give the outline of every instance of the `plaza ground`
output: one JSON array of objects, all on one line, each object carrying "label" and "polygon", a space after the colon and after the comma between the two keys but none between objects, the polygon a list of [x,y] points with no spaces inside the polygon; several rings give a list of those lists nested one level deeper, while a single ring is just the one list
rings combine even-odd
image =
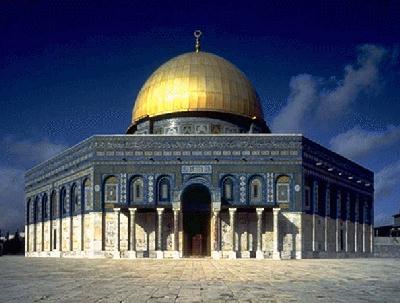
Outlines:
[{"label": "plaza ground", "polygon": [[0,302],[400,302],[400,259],[377,259],[299,260],[278,261],[266,260],[221,260],[199,259],[163,260],[140,259],[135,260],[31,258],[4,256],[0,258]]}]

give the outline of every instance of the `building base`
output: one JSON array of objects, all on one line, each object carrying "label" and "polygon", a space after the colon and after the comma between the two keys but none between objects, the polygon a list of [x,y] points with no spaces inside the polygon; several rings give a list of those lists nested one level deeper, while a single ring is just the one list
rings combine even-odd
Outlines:
[{"label": "building base", "polygon": [[278,252],[274,251],[272,255],[272,259],[275,260],[281,260],[281,255],[279,251]]},{"label": "building base", "polygon": [[264,252],[259,250],[257,250],[256,253],[256,259],[264,259]]},{"label": "building base", "polygon": [[212,251],[211,254],[211,258],[214,259],[218,260],[221,259],[221,252],[219,251]]},{"label": "building base", "polygon": [[127,251],[125,254],[126,258],[131,259],[135,259],[137,258],[137,254],[136,251]]},{"label": "building base", "polygon": [[163,251],[155,251],[156,257],[156,259],[164,259],[164,255]]},{"label": "building base", "polygon": [[229,251],[228,256],[229,259],[236,259],[236,251]]}]

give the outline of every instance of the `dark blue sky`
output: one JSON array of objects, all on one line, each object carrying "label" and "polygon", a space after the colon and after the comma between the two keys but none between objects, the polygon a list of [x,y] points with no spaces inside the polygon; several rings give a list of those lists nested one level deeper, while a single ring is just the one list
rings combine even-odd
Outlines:
[{"label": "dark blue sky", "polygon": [[[400,6],[399,1],[319,1],[315,3],[300,1],[249,2],[218,4],[189,1],[136,2],[132,1],[20,1],[2,0],[0,4],[0,135],[0,181],[7,184],[13,174],[14,193],[6,186],[0,187],[0,198],[10,204],[22,204],[22,192],[16,184],[21,184],[21,172],[67,146],[73,145],[94,134],[124,133],[129,124],[133,103],[140,87],[155,69],[165,61],[184,52],[192,51],[194,46],[193,31],[200,28],[203,32],[202,49],[226,58],[240,68],[253,83],[263,101],[265,118],[275,131],[296,131],[344,154],[359,163],[375,171],[380,180],[375,213],[383,221],[400,208],[400,161],[400,70],[399,66]],[[309,117],[314,117],[314,107],[322,110],[337,110],[325,105],[330,97],[344,104],[332,119],[309,121]],[[23,208],[18,207],[8,220],[0,218],[0,228],[10,228]],[[285,122],[286,112],[303,117],[290,126]],[[0,212],[8,207],[0,204]],[[360,143],[356,138],[366,138]]]}]

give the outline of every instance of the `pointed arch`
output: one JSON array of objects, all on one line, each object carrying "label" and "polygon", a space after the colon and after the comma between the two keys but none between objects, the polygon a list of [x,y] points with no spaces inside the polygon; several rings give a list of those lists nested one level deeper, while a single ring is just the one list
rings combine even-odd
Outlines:
[{"label": "pointed arch", "polygon": [[264,192],[263,194],[264,188],[263,179],[260,175],[255,175],[250,178],[248,184],[248,201],[252,204],[258,204],[263,202],[263,198]]},{"label": "pointed arch", "polygon": [[43,222],[47,219],[48,219],[48,198],[47,193],[45,193],[42,198],[42,207],[41,205],[42,211],[42,218],[41,218]]},{"label": "pointed arch", "polygon": [[129,184],[129,204],[133,205],[134,204],[139,204],[144,202],[144,180],[142,176],[140,176],[136,175],[131,178]]},{"label": "pointed arch", "polygon": [[57,204],[56,197],[56,192],[54,189],[51,193],[50,198],[50,219],[55,219],[57,216],[57,207],[56,202]]},{"label": "pointed arch", "polygon": [[118,187],[119,182],[118,177],[114,175],[109,175],[104,181],[103,189],[104,199],[104,203],[107,204],[117,204],[119,200],[119,185]]},{"label": "pointed arch", "polygon": [[81,207],[82,211],[89,210],[92,208],[92,202],[93,196],[92,191],[93,187],[92,186],[92,182],[90,178],[85,178],[83,182],[82,183],[82,198]]},{"label": "pointed arch", "polygon": [[223,177],[220,184],[221,184],[221,196],[222,202],[230,204],[234,201],[235,194],[234,196],[235,181],[233,176],[229,175]]},{"label": "pointed arch", "polygon": [[70,196],[70,214],[73,215],[79,208],[79,194],[78,190],[77,185],[76,183],[73,183],[72,187],[71,185]]},{"label": "pointed arch", "polygon": [[60,218],[63,214],[64,216],[67,212],[67,204],[66,206],[67,201],[66,200],[67,196],[67,192],[65,187],[62,187],[60,191],[59,197],[60,197],[59,201],[60,201],[59,205],[60,211]]},{"label": "pointed arch", "polygon": [[277,203],[289,203],[290,199],[290,177],[287,175],[281,175],[277,177],[276,182],[276,199]]},{"label": "pointed arch", "polygon": [[171,185],[170,178],[167,176],[160,176],[157,182],[157,203],[166,203],[171,201]]}]

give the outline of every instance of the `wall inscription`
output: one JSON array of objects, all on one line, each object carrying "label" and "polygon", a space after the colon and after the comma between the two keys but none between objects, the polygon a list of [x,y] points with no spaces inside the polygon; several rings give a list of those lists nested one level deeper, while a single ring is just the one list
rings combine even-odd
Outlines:
[{"label": "wall inscription", "polygon": [[212,172],[212,166],[210,165],[182,165],[181,172],[184,174],[211,174]]}]

